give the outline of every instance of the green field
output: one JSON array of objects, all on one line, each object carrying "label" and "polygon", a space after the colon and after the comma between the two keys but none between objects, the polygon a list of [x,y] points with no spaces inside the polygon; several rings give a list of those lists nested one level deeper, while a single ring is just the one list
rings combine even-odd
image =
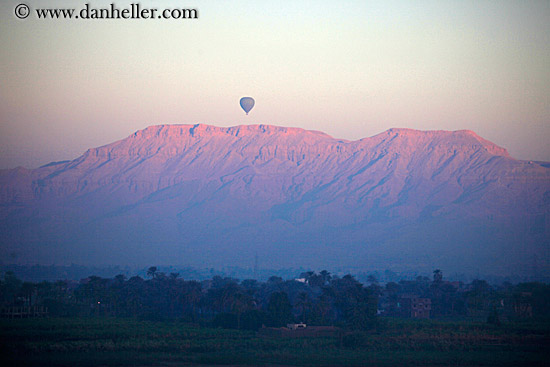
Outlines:
[{"label": "green field", "polygon": [[349,333],[341,337],[297,339],[273,339],[257,337],[255,332],[234,330],[205,328],[177,322],[156,322],[114,318],[50,318],[38,319],[0,320],[0,331],[3,366],[176,366],[225,364],[230,365],[358,366],[547,366],[549,361],[550,323],[510,324],[497,327],[481,323],[396,320],[383,320],[378,331]]}]

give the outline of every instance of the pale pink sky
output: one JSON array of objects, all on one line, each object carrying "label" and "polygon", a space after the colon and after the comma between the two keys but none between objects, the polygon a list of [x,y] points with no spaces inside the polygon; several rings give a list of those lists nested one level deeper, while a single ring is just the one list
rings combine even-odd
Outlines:
[{"label": "pale pink sky", "polygon": [[[454,130],[469,129],[505,148],[517,159],[550,160],[550,1],[222,1],[218,0],[162,1],[140,1],[143,7],[197,7],[200,17],[196,20],[121,20],[113,21],[41,20],[31,17],[20,21],[12,14],[19,0],[0,3],[0,169],[18,166],[35,167],[52,161],[76,158],[88,148],[113,142],[149,125],[169,123],[204,123],[222,126],[257,123],[293,126],[324,131],[333,136],[355,140],[395,127]],[[82,7],[87,2],[100,7],[114,2],[121,8],[133,1],[84,1],[27,0],[29,7]],[[253,96],[257,104],[247,117],[237,103],[242,96]]]}]

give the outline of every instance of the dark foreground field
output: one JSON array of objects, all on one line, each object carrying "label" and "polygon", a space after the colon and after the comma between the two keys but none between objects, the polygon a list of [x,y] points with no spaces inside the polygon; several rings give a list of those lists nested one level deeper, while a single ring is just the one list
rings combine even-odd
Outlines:
[{"label": "dark foreground field", "polygon": [[481,323],[457,322],[384,320],[378,331],[346,334],[340,337],[299,339],[271,339],[258,337],[255,332],[195,327],[177,322],[155,322],[126,319],[91,318],[86,319],[65,318],[0,320],[1,355],[5,366],[176,366],[228,364],[242,365],[349,366],[547,366],[549,362],[550,323],[510,324],[497,327]]}]

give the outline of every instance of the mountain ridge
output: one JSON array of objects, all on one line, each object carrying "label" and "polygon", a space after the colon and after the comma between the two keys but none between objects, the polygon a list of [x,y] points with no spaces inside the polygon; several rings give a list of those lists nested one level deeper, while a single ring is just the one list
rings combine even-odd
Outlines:
[{"label": "mountain ridge", "polygon": [[[90,149],[76,159],[30,170],[20,168],[0,171],[0,214],[6,223],[1,232],[2,256],[23,252],[19,248],[33,248],[42,255],[19,255],[25,259],[99,259],[101,251],[96,248],[107,237],[114,258],[123,258],[119,248],[133,249],[135,257],[132,261],[170,259],[169,253],[186,253],[190,262],[219,261],[220,253],[238,264],[231,248],[268,253],[283,266],[290,265],[283,255],[274,252],[274,243],[286,243],[279,249],[292,257],[302,254],[304,262],[313,264],[340,261],[335,254],[349,262],[380,258],[396,258],[391,264],[406,264],[417,254],[429,259],[439,247],[444,262],[453,263],[452,256],[461,256],[465,265],[475,262],[464,257],[464,251],[480,250],[480,258],[492,262],[495,269],[503,269],[512,264],[524,272],[530,256],[543,254],[541,262],[547,262],[550,232],[550,169],[540,164],[513,159],[505,150],[469,130],[449,131],[422,131],[395,127],[374,136],[353,141],[334,138],[322,132],[269,125],[244,125],[229,127],[196,124],[151,126],[113,143]],[[469,250],[455,249],[465,241],[470,241]],[[304,247],[319,253],[303,255]]]}]

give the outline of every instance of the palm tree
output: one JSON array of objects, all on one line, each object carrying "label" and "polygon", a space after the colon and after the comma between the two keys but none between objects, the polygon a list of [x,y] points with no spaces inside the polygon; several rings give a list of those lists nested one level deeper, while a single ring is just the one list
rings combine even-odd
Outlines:
[{"label": "palm tree", "polygon": [[305,292],[300,292],[298,295],[296,306],[298,306],[301,310],[301,321],[303,322],[307,322],[307,316],[306,312],[310,309],[311,305],[311,303],[309,299],[309,295]]},{"label": "palm tree", "polygon": [[253,300],[247,293],[237,292],[232,296],[231,301],[231,311],[237,314],[237,328],[240,329],[241,327],[241,315],[248,310],[252,309],[253,304]]},{"label": "palm tree", "polygon": [[272,324],[275,326],[283,326],[288,322],[292,321],[293,317],[291,312],[292,308],[286,292],[273,292],[270,297],[268,305],[267,310],[270,316]]},{"label": "palm tree", "polygon": [[434,277],[434,282],[436,283],[440,283],[442,281],[443,275],[441,270],[439,269],[437,269],[433,271]]},{"label": "palm tree", "polygon": [[148,268],[147,272],[147,276],[149,276],[153,278],[157,277],[156,276],[157,271],[157,267],[156,266],[152,266]]},{"label": "palm tree", "polygon": [[188,281],[184,282],[182,295],[182,301],[184,308],[183,313],[185,314],[187,309],[190,311],[192,319],[194,320],[196,315],[196,311],[197,305],[199,305],[201,300],[202,294],[202,286],[200,282],[194,281]]},{"label": "palm tree", "polygon": [[330,283],[331,278],[331,274],[327,270],[323,270],[319,273],[323,280],[323,285],[326,285],[329,281]]}]

